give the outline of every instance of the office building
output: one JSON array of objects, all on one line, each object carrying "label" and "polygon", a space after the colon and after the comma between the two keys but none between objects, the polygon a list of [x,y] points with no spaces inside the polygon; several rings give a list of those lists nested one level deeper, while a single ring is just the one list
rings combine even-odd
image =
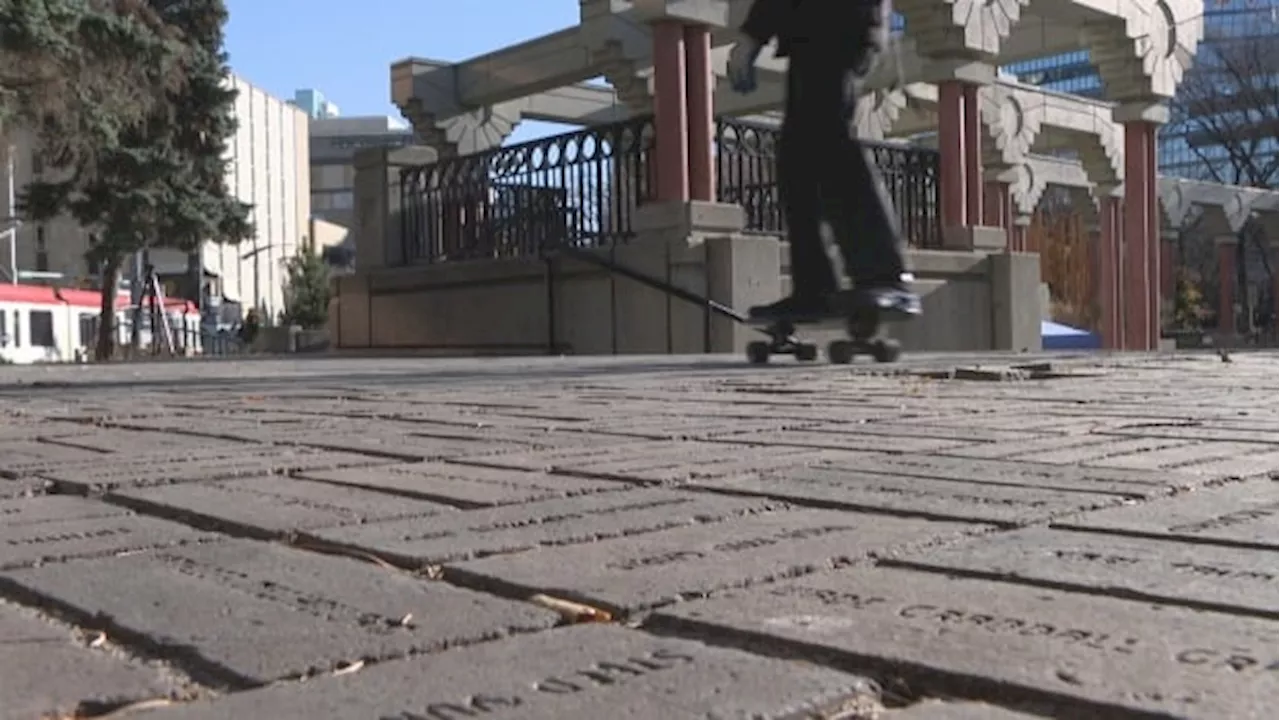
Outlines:
[{"label": "office building", "polygon": [[302,89],[296,91],[293,103],[301,109],[312,119],[325,119],[338,117],[340,113],[338,106],[326,100],[324,96],[320,91],[312,89]]},{"label": "office building", "polygon": [[349,228],[354,228],[353,190],[354,186],[354,157],[357,150],[376,147],[401,147],[412,143],[413,133],[405,122],[387,116],[313,119],[310,123],[310,169],[311,207],[314,217]]}]

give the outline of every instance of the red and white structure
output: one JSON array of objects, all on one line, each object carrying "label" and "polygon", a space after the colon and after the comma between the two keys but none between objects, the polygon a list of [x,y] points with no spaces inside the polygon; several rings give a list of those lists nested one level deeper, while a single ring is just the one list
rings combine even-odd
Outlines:
[{"label": "red and white structure", "polygon": [[[101,295],[98,291],[60,288],[39,285],[8,284],[0,286],[0,359],[17,364],[28,364],[50,362],[72,362],[91,354],[101,310]],[[200,312],[193,303],[181,298],[164,301],[164,315],[174,331],[194,340],[188,347],[198,351]],[[118,342],[128,342],[130,299],[127,294],[116,298],[115,314]],[[150,343],[149,332],[143,330],[143,343]]]}]

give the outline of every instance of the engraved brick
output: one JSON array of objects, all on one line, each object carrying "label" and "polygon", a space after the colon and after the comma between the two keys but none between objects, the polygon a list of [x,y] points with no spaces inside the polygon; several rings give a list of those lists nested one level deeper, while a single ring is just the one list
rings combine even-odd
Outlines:
[{"label": "engraved brick", "polygon": [[783,503],[761,499],[738,499],[659,489],[646,489],[557,499],[495,508],[438,515],[432,517],[345,527],[309,533],[320,539],[355,546],[412,564],[422,565],[527,550],[545,545],[563,545],[591,542],[612,537],[629,536],[726,519],[781,508]]},{"label": "engraved brick", "polygon": [[499,468],[565,473],[608,479],[637,482],[662,483],[680,482],[701,477],[716,477],[758,472],[776,468],[802,466],[823,460],[822,453],[811,448],[748,447],[720,443],[692,441],[639,441],[602,445],[598,440],[595,444],[581,448],[508,454],[457,460],[464,463]]},{"label": "engraved brick", "polygon": [[984,703],[977,702],[922,700],[902,709],[890,710],[877,715],[877,720],[1032,720],[1043,716],[1028,714]]},{"label": "engraved brick", "polygon": [[517,555],[488,558],[449,566],[470,576],[490,578],[548,592],[564,592],[583,599],[627,610],[643,609],[720,589],[766,581],[866,557],[869,553],[886,554],[983,528],[979,526],[820,510],[798,510],[761,514],[713,524],[693,526],[569,547],[543,549]]},{"label": "engraved brick", "polygon": [[717,438],[718,442],[726,442],[828,450],[845,450],[887,452],[931,452],[967,446],[971,443],[954,439],[943,439],[915,434],[896,435],[862,434],[852,431],[817,431],[813,429],[802,429],[742,434],[724,438]]},{"label": "engraved brick", "polygon": [[875,658],[890,666],[921,666],[909,683],[926,694],[936,671],[1017,686],[1029,692],[1077,700],[1080,706],[1062,717],[1096,717],[1102,715],[1084,702],[1190,718],[1268,718],[1277,714],[1276,620],[1241,618],[1062,591],[888,569],[854,569],[731,593],[705,601],[681,604],[659,612],[651,621],[656,627],[683,627],[687,632],[736,630],[783,638],[860,658]]},{"label": "engraved brick", "polygon": [[1061,465],[1074,465],[1110,456],[1146,450],[1187,445],[1190,441],[1146,438],[1131,438],[1085,435],[1062,435],[1023,441],[975,445],[959,449],[949,450],[945,454],[956,457],[1016,460],[1029,460],[1039,463]]},{"label": "engraved brick", "polygon": [[514,470],[507,470],[445,462],[430,462],[380,465],[371,467],[301,472],[299,477],[344,485],[449,502],[458,502],[478,506],[493,506],[602,491],[624,489],[628,486],[613,482]]},{"label": "engraved brick", "polygon": [[210,537],[182,525],[143,516],[94,500],[68,496],[42,496],[38,497],[0,500],[0,568],[9,568],[79,557],[96,557],[198,541]]},{"label": "engraved brick", "polygon": [[62,564],[5,573],[10,579],[41,595],[52,596],[88,617],[103,614],[117,625],[191,649],[205,662],[220,666],[243,682],[258,682],[330,669],[342,663],[367,658],[383,658],[501,636],[506,632],[550,627],[557,616],[534,606],[478,594],[343,558],[308,553],[273,544],[236,540],[92,562]]},{"label": "engraved brick", "polygon": [[1038,463],[987,459],[978,460],[926,455],[888,455],[871,453],[851,453],[822,459],[814,466],[836,468],[847,472],[932,479],[937,479],[1123,495],[1140,497],[1162,492],[1167,488],[1171,480],[1168,473],[1142,470],[1043,465]]},{"label": "engraved brick", "polygon": [[1115,495],[1063,491],[1039,488],[869,474],[844,469],[822,468],[805,468],[762,475],[694,481],[692,486],[804,502],[828,503],[934,515],[985,522],[1026,523],[1072,512],[1115,504],[1120,501]]},{"label": "engraved brick", "polygon": [[112,497],[155,514],[207,518],[240,526],[273,532],[320,528],[399,518],[424,517],[454,510],[448,506],[369,491],[277,476],[267,476],[237,480],[186,483],[138,488],[126,488],[112,493]]},{"label": "engraved brick", "polygon": [[1018,579],[1062,584],[1109,592],[1136,594],[1155,600],[1221,608],[1229,611],[1276,614],[1278,607],[1277,569],[1280,557],[1276,551],[1242,549],[1168,540],[1118,536],[1043,528],[1027,528],[939,550],[908,561],[911,566],[941,571],[964,570]]},{"label": "engraved brick", "polygon": [[867,683],[860,678],[818,666],[765,658],[678,639],[660,638],[617,627],[592,625],[564,628],[451,651],[441,656],[423,656],[378,665],[344,678],[322,678],[303,684],[293,683],[178,707],[164,713],[175,720],[240,720],[247,717],[298,720],[336,716],[378,718],[389,720],[484,718],[488,720],[564,720],[571,718],[746,718],[766,720],[832,716],[844,700],[866,693]]},{"label": "engraved brick", "polygon": [[1069,529],[1090,530],[1108,530],[1138,534],[1148,534],[1181,539],[1219,541],[1276,548],[1280,530],[1277,520],[1278,505],[1275,481],[1258,479],[1198,490],[1169,497],[1102,510],[1059,521],[1055,526]]},{"label": "engraved brick", "polygon": [[201,480],[218,480],[313,469],[323,469],[378,464],[378,459],[356,454],[328,452],[308,449],[272,446],[246,446],[238,449],[191,450],[186,452],[142,454],[113,458],[109,461],[67,463],[40,473],[41,477],[58,481],[83,491]]},{"label": "engraved brick", "polygon": [[176,694],[184,687],[179,679],[161,669],[130,660],[104,649],[90,648],[67,628],[57,626],[27,609],[0,603],[0,701],[0,720],[31,720],[35,718],[72,717],[81,703],[115,705]]}]

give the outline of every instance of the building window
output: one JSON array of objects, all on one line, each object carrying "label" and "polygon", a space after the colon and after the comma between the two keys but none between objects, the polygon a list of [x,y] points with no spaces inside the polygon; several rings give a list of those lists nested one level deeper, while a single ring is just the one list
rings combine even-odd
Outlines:
[{"label": "building window", "polygon": [[9,339],[7,333],[7,313],[0,312],[0,348],[8,347]]},{"label": "building window", "polygon": [[37,347],[52,348],[56,346],[53,323],[53,315],[51,311],[30,311],[30,338],[32,346]]},{"label": "building window", "polygon": [[79,332],[79,341],[78,346],[86,348],[91,347],[95,344],[98,316],[93,314],[81,313],[78,320]]},{"label": "building window", "polygon": [[353,192],[339,192],[332,195],[332,208],[338,210],[351,210],[353,207]]},{"label": "building window", "polygon": [[49,261],[46,237],[46,228],[42,225],[38,225],[36,229],[36,245],[35,249],[36,255],[35,263],[37,272],[49,272]]},{"label": "building window", "polygon": [[21,319],[20,311],[14,309],[13,314],[13,333],[11,346],[16,348],[22,346]]}]

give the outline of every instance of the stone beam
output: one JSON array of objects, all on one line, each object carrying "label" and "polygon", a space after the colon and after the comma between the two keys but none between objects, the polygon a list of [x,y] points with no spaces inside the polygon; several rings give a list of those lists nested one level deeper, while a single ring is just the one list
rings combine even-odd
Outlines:
[{"label": "stone beam", "polygon": [[600,74],[602,69],[583,42],[580,28],[576,26],[558,31],[509,47],[469,59],[455,65],[457,97],[462,106],[471,108],[487,106],[587,80]]}]

